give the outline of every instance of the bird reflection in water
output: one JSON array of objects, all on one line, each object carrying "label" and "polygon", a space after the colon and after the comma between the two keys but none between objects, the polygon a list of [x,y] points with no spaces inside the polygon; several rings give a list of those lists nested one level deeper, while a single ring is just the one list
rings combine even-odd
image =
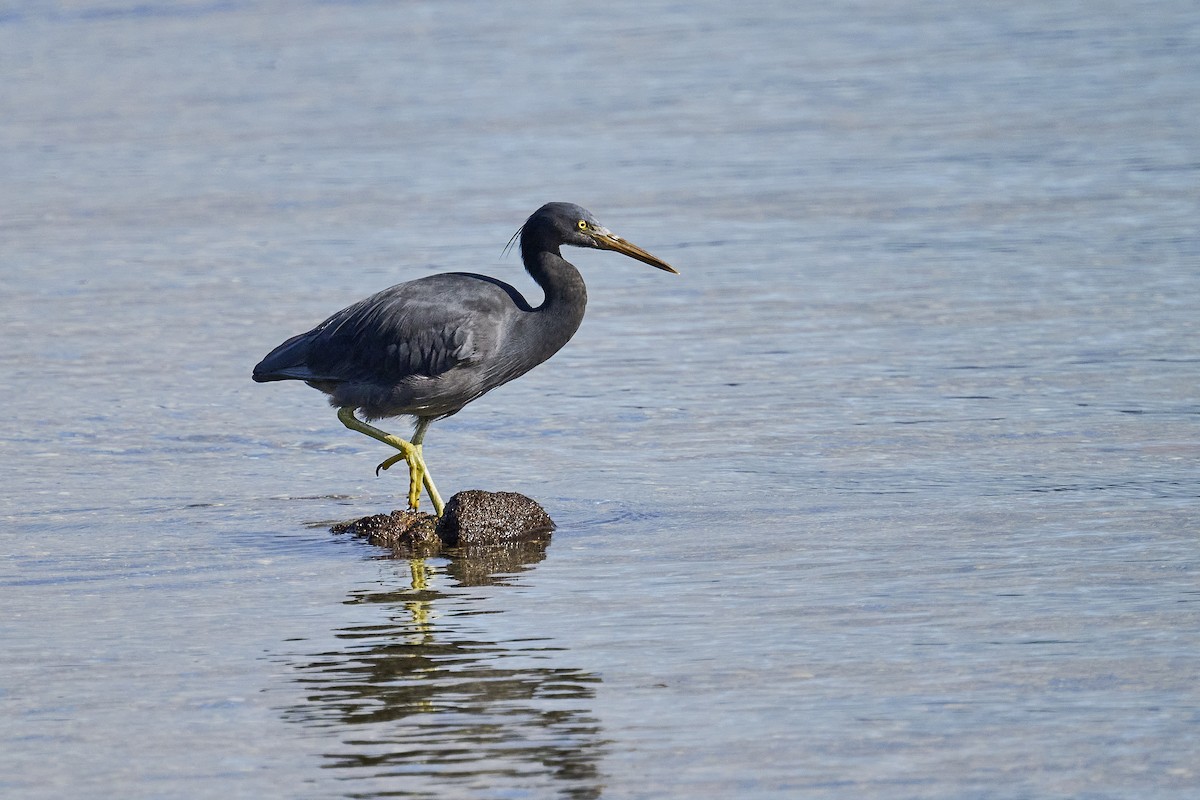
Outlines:
[{"label": "bird reflection in water", "polygon": [[286,710],[286,718],[315,728],[336,729],[339,742],[336,752],[326,752],[327,765],[363,782],[358,796],[445,797],[497,796],[507,791],[587,800],[603,794],[598,765],[606,746],[591,710],[599,677],[579,669],[554,665],[564,651],[543,640],[483,641],[472,618],[496,611],[480,607],[483,598],[456,589],[504,584],[545,557],[545,541],[433,562],[420,559],[393,562],[411,579],[408,589],[352,592],[347,604],[379,606],[383,613],[371,616],[378,621],[337,631],[342,649],[302,657],[298,681],[306,687],[306,703]]}]

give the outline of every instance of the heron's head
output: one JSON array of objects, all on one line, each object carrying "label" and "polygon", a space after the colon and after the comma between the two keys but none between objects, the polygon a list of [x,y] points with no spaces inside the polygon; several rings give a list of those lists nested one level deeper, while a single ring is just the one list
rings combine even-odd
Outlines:
[{"label": "heron's head", "polygon": [[616,251],[660,269],[678,275],[678,271],[665,262],[613,233],[599,223],[589,211],[575,204],[559,202],[551,202],[541,207],[525,223],[514,238],[520,237],[523,254],[528,246],[555,244]]}]

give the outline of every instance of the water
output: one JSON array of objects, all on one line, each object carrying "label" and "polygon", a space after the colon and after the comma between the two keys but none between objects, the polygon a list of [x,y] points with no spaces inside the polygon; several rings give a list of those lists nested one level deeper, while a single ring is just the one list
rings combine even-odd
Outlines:
[{"label": "water", "polygon": [[[1200,327],[1200,14],[1192,3],[820,4],[131,3],[90,0],[0,9],[0,369],[6,383],[0,503],[0,793],[13,797],[988,797],[1186,798],[1200,789],[1200,585],[1197,581]],[[592,289],[588,317],[576,339],[548,364],[431,429],[426,450],[442,489],[520,490],[541,500],[561,526],[549,547],[493,562],[397,561],[327,530],[330,522],[400,506],[404,481],[371,473],[380,448],[343,430],[318,394],[300,385],[252,385],[248,370],[275,343],[381,286],[441,269],[484,270],[537,292],[500,248],[529,211],[551,198],[583,203],[610,227],[681,268],[675,278],[607,253],[573,252]]]}]

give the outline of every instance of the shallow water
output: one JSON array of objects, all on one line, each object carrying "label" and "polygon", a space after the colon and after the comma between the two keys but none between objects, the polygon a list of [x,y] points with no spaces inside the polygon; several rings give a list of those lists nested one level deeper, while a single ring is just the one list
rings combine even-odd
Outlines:
[{"label": "shallow water", "polygon": [[[233,797],[1192,797],[1200,785],[1200,584],[1197,580],[1200,330],[1200,14],[1191,3],[1011,3],[987,11],[950,3],[807,5],[255,3],[126,4],[91,1],[0,10],[0,321],[8,423],[0,433],[5,492],[0,493],[0,792],[6,796]],[[551,198],[583,203],[610,227],[681,268],[675,278],[607,253],[573,253],[590,284],[589,315],[575,340],[549,363],[432,428],[425,448],[443,493],[478,487],[534,495],[560,524],[549,547],[490,561],[398,560],[327,530],[331,522],[402,505],[403,478],[373,475],[380,448],[344,430],[318,394],[300,385],[252,385],[249,368],[280,340],[384,285],[442,269],[484,270],[537,293],[502,245],[529,212]]]}]

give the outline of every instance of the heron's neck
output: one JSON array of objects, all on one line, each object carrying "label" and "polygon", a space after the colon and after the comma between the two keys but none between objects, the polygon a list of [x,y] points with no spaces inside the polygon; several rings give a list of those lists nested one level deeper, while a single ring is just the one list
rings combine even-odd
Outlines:
[{"label": "heron's neck", "polygon": [[534,310],[532,317],[536,318],[537,337],[545,348],[553,347],[552,353],[562,347],[574,334],[582,322],[587,300],[586,287],[579,271],[561,256],[556,247],[537,250],[524,259],[526,269],[544,292],[544,302]]},{"label": "heron's neck", "polygon": [[544,313],[561,314],[577,311],[580,319],[587,300],[586,287],[578,269],[562,257],[557,248],[538,251],[524,261],[526,269],[544,292],[545,300],[537,310]]}]

